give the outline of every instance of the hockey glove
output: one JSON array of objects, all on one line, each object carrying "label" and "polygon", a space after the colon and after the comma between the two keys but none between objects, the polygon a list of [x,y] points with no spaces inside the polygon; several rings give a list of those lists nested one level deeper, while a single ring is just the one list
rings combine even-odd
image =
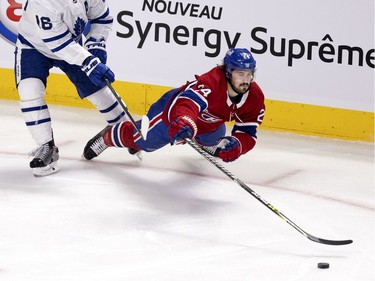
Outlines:
[{"label": "hockey glove", "polygon": [[181,117],[180,117],[172,122],[168,130],[168,134],[170,138],[171,142],[171,144],[179,144],[184,143],[184,139],[187,138],[191,139],[192,138],[196,135],[197,131],[197,127],[195,123],[190,117],[185,116]]},{"label": "hockey glove", "polygon": [[104,64],[100,62],[100,61],[97,57],[91,56],[87,58],[86,58],[82,66],[82,71],[84,71],[91,81],[91,82],[97,86],[102,86],[103,88],[106,84],[105,80],[107,80],[112,83],[115,79],[114,80],[115,76],[114,73]]},{"label": "hockey glove", "polygon": [[106,43],[105,39],[103,38],[96,39],[92,37],[91,37],[87,39],[85,43],[85,48],[94,56],[98,57],[102,63],[106,64],[107,60]]},{"label": "hockey glove", "polygon": [[229,136],[228,137],[224,137],[219,145],[223,145],[220,150],[218,156],[225,162],[230,162],[235,160],[239,158],[241,154],[241,146],[239,142],[236,138]]}]

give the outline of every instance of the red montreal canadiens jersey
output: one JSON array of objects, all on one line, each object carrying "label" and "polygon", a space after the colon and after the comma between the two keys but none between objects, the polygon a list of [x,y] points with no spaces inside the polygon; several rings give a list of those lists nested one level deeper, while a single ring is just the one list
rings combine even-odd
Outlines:
[{"label": "red montreal canadiens jersey", "polygon": [[200,76],[196,75],[196,80],[185,85],[180,89],[180,93],[172,103],[168,113],[170,122],[180,116],[188,116],[196,122],[198,130],[197,135],[198,135],[216,130],[219,126],[228,121],[234,121],[234,127],[231,134],[240,140],[242,147],[242,154],[253,148],[256,140],[256,129],[262,122],[265,111],[264,96],[262,91],[256,82],[252,82],[249,90],[241,99],[237,104],[232,102],[229,97],[227,91],[227,83],[226,76],[221,66],[219,66]]}]

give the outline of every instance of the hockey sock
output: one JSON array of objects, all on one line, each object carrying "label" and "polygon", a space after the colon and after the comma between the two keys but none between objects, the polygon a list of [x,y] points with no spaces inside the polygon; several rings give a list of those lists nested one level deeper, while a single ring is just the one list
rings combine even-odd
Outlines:
[{"label": "hockey sock", "polygon": [[47,105],[44,99],[45,91],[45,87],[41,80],[34,78],[29,78],[27,79],[21,80],[18,86],[18,90],[20,97],[20,102],[19,102],[22,114],[26,125],[33,138],[38,145],[42,145],[52,140],[51,118],[49,110]]},{"label": "hockey sock", "polygon": [[123,147],[131,148],[139,150],[139,149],[134,142],[134,135],[133,137],[134,128],[131,122],[127,121],[126,122],[122,122],[114,126],[109,130],[104,133],[103,136],[104,141],[108,146]]},{"label": "hockey sock", "polygon": [[116,99],[111,92],[108,87],[103,87],[102,89],[87,97],[87,98],[97,109],[100,113],[104,115],[105,120],[111,125],[117,124],[122,121],[127,121],[128,119],[124,111],[119,103]]},{"label": "hockey sock", "polygon": [[27,127],[30,133],[37,144],[41,145],[48,142],[52,140],[51,117],[49,112],[48,107],[45,103],[43,98],[38,98],[40,99],[29,101],[20,101],[20,105],[23,116]]}]

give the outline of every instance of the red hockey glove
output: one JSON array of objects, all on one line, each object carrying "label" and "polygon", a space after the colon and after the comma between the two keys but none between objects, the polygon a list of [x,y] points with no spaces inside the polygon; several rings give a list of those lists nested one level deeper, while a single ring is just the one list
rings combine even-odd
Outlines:
[{"label": "red hockey glove", "polygon": [[[224,144],[220,150],[218,156],[225,162],[230,162],[235,160],[240,157],[241,153],[241,146],[239,142],[236,138],[228,136],[223,138],[222,141]],[[218,145],[223,145],[221,144],[220,144]]]},{"label": "red hockey glove", "polygon": [[186,138],[192,138],[196,135],[197,131],[197,127],[195,123],[190,117],[184,116],[178,118],[172,122],[168,130],[168,134],[171,140],[171,144],[175,144],[184,143],[183,139]]}]

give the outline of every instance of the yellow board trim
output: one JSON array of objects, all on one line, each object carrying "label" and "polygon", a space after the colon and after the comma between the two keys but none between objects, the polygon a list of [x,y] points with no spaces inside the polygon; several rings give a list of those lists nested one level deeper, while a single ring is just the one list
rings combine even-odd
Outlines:
[{"label": "yellow board trim", "polygon": [[[374,112],[368,112],[335,108],[280,101],[266,99],[266,113],[264,121],[261,128],[272,130],[290,132],[301,134],[370,142],[374,142]],[[152,103],[156,101],[162,94],[171,89],[171,87],[127,82],[120,81],[116,81],[113,86],[123,99],[132,113],[137,114],[145,114]],[[75,88],[65,75],[61,74],[51,74],[48,81],[46,99],[46,103],[87,108],[94,108],[89,101],[80,99]],[[0,68],[0,99],[20,100],[19,99],[15,86],[13,70]]]}]

